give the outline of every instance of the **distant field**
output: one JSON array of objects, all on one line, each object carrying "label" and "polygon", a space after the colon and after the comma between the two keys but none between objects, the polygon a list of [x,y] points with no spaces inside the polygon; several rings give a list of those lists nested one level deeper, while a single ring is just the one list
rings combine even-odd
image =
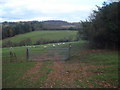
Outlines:
[{"label": "distant field", "polygon": [[72,41],[76,40],[77,31],[63,30],[59,31],[36,31],[28,33],[17,35],[13,37],[9,38],[3,40],[3,43],[9,40],[15,43],[19,43],[21,41],[29,38],[30,40],[31,38],[32,44],[35,44],[37,40],[43,39],[45,42],[45,40],[48,41],[54,41],[52,40],[56,41],[60,40],[64,40],[68,39],[68,40]]}]

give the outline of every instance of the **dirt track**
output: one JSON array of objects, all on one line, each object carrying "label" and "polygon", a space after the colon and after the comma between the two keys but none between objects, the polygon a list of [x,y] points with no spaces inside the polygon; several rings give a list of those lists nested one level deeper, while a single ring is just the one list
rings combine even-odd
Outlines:
[{"label": "dirt track", "polygon": [[[109,65],[107,66],[101,65],[97,65],[87,64],[82,62],[76,63],[78,62],[68,63],[67,63],[63,61],[51,61],[52,65],[48,66],[47,67],[48,69],[52,69],[53,71],[49,72],[51,73],[45,74],[46,72],[45,70],[44,72],[40,70],[40,69],[45,67],[44,65],[45,62],[40,61],[42,62],[37,62],[35,66],[31,69],[26,72],[22,77],[22,79],[26,79],[24,78],[30,77],[29,79],[30,81],[34,81],[34,82],[38,80],[41,76],[43,73],[43,75],[47,75],[47,77],[44,81],[44,83],[42,83],[42,87],[41,85],[37,85],[41,88],[41,87],[43,88],[61,87],[67,88],[71,87],[69,88],[76,88],[76,87],[80,88],[80,86],[76,84],[76,81],[79,81],[80,83],[84,83],[83,82],[91,88],[95,87],[91,83],[85,78],[87,78],[91,75],[96,74],[100,75],[104,73],[98,73],[89,71],[89,69],[91,69],[98,68],[98,69],[102,67],[102,68],[105,67],[109,67]],[[102,86],[109,87],[113,87],[113,86],[106,82],[100,82],[101,87]],[[77,56],[80,55],[88,53],[90,53],[90,51],[84,51],[86,52],[82,52],[77,55]],[[91,52],[95,52],[93,49]],[[96,52],[100,52],[98,49]],[[95,81],[93,82],[97,83],[99,82]],[[83,81],[83,79],[85,79],[87,80]],[[84,87],[83,85],[82,87]]]}]

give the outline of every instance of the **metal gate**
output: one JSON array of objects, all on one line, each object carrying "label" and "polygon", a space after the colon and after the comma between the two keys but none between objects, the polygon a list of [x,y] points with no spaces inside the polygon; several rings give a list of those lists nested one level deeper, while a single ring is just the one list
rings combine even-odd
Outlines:
[{"label": "metal gate", "polygon": [[46,48],[42,49],[38,48],[28,48],[27,51],[27,57],[29,61],[37,61],[50,60],[65,60],[69,58],[69,48]]}]

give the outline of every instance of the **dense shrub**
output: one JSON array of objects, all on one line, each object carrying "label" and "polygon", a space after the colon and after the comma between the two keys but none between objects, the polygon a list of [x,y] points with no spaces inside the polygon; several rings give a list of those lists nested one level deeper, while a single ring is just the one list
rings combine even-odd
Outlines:
[{"label": "dense shrub", "polygon": [[6,41],[2,43],[2,47],[12,47],[16,46],[16,43],[13,43],[13,42],[9,40],[10,41]]},{"label": "dense shrub", "polygon": [[118,22],[118,13],[120,9],[120,0],[119,2],[115,2],[108,4],[107,4],[104,2],[102,7],[98,7],[98,10],[94,10],[90,17],[89,16],[89,20],[82,22],[83,29],[79,31],[79,34],[85,38],[80,37],[83,39],[87,39],[90,43],[91,47],[98,48],[115,48],[117,49],[119,47],[118,42],[120,40],[119,35],[120,37],[120,27],[119,29],[120,24]]},{"label": "dense shrub", "polygon": [[37,40],[35,44],[35,45],[46,44],[48,43],[48,41],[41,38],[42,39]]},{"label": "dense shrub", "polygon": [[32,43],[31,39],[30,38],[20,41],[19,46],[31,45]]}]

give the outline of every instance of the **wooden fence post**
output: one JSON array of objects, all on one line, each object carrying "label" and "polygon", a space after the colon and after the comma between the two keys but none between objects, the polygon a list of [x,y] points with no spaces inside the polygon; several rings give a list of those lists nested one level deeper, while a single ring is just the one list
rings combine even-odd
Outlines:
[{"label": "wooden fence post", "polygon": [[71,49],[71,44],[69,44],[69,53],[68,57],[70,58],[70,57],[71,53],[70,55]]},{"label": "wooden fence post", "polygon": [[9,54],[10,56],[10,62],[12,62],[12,54],[11,50]]},{"label": "wooden fence post", "polygon": [[27,47],[26,52],[27,62],[29,58],[29,53],[28,48]]},{"label": "wooden fence post", "polygon": [[13,56],[16,63],[17,61],[17,57],[15,52],[13,52]]}]

